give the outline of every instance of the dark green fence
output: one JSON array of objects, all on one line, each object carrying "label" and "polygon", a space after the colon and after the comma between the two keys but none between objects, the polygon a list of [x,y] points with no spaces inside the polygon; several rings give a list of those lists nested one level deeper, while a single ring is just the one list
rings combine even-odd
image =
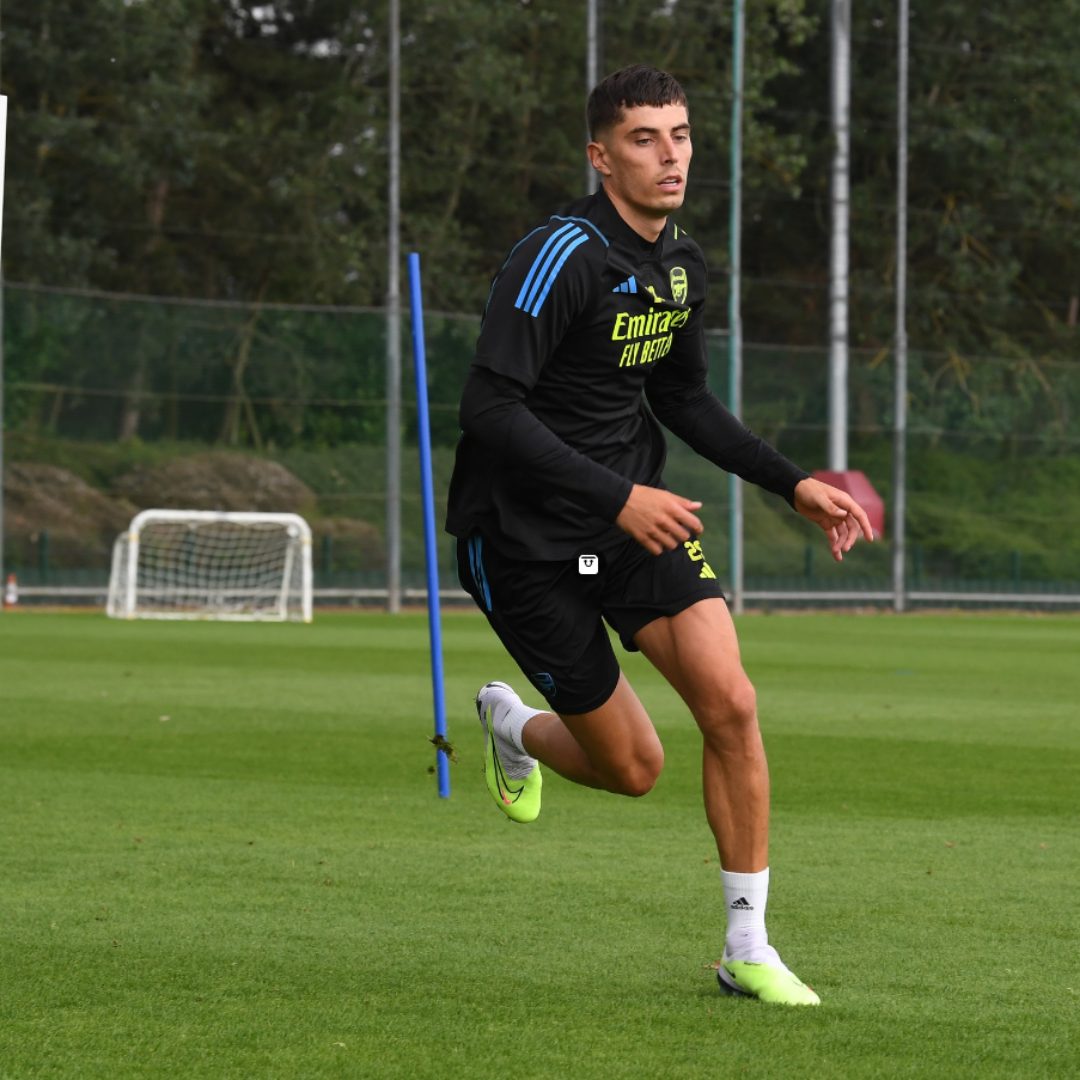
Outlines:
[{"label": "dark green fence", "polygon": [[[20,583],[68,584],[105,581],[112,541],[137,509],[150,505],[229,509],[293,510],[305,514],[314,529],[317,586],[377,590],[385,585],[386,440],[385,315],[381,311],[212,304],[55,291],[8,285],[4,298],[5,404],[5,571],[18,573]],[[1080,584],[1080,363],[914,354],[911,358],[908,509],[911,587],[1077,592]],[[840,568],[832,564],[822,538],[778,500],[749,488],[746,499],[745,583],[752,588],[889,589],[891,582],[888,544],[859,548]],[[744,412],[750,425],[809,470],[826,465],[827,351],[750,345],[744,349]],[[888,353],[853,350],[850,377],[850,465],[865,471],[889,504],[892,454],[892,365]],[[426,325],[437,500],[443,502],[457,433],[456,406],[478,326],[477,318],[434,314]],[[706,550],[722,577],[729,547],[727,478],[672,439],[668,486],[705,502]],[[423,584],[414,399],[407,322],[403,327],[402,567],[406,585]],[[719,332],[710,336],[715,390],[727,396],[727,340]],[[453,585],[448,537],[439,549],[444,580]]]}]

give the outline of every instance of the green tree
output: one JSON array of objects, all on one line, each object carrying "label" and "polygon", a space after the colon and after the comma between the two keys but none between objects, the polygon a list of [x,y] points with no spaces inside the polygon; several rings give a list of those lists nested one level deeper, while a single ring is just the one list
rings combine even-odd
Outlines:
[{"label": "green tree", "polygon": [[200,0],[161,0],[153,5],[112,0],[76,5],[55,0],[9,0],[4,12],[3,87],[11,101],[4,255],[8,277],[24,282],[149,290],[164,284],[162,272],[172,273],[163,231],[170,194],[191,184],[199,115],[208,86],[195,67]]},{"label": "green tree", "polygon": [[[9,0],[4,10],[3,87],[12,100],[5,264],[12,281],[253,302],[382,305],[385,296],[388,85],[387,5],[334,0],[86,0]],[[948,0],[912,20],[909,328],[913,347],[936,358],[921,375],[925,407],[946,418],[968,411],[996,430],[1019,431],[1048,401],[1056,364],[1072,362],[1080,304],[1075,185],[1080,78],[1069,49],[1080,0],[1038,10],[1015,0],[989,7],[971,0]],[[507,248],[528,228],[584,190],[585,14],[577,1],[419,0],[402,6],[402,196],[404,244],[423,252],[427,307],[476,314]],[[829,20],[802,0],[764,0],[747,6],[744,201],[744,329],[748,341],[823,345],[828,304]],[[728,231],[731,11],[706,0],[608,0],[602,6],[605,71],[639,60],[673,69],[690,93],[696,147],[689,202],[679,218],[701,244],[715,273],[709,323],[724,325]],[[881,361],[892,335],[895,157],[895,11],[883,0],[854,4],[852,170],[852,342]],[[260,360],[237,346],[220,364],[241,400]],[[1007,380],[975,360],[988,354],[1010,362]],[[127,372],[134,403],[147,375]]]},{"label": "green tree", "polygon": [[[937,414],[936,422],[985,420],[998,433],[1033,426],[1032,413],[1015,407],[1018,394],[1047,410],[1052,367],[1075,353],[1080,267],[1076,241],[1080,222],[1075,187],[1080,151],[1073,134],[1080,119],[1080,81],[1070,44],[1080,5],[1074,0],[1043,10],[1013,0],[990,6],[963,0],[936,4],[931,18],[916,11],[911,21],[908,327],[912,348],[928,355],[917,402]],[[799,76],[777,84],[777,120],[786,116],[809,153],[800,197],[776,201],[768,215],[751,202],[747,273],[762,283],[747,290],[747,337],[807,344],[823,341],[827,315],[830,133],[828,110],[829,45],[827,25],[795,54]],[[854,5],[852,58],[851,341],[880,358],[891,342],[894,326],[896,141],[896,16],[894,4],[872,0]],[[999,365],[987,358],[1008,360],[1012,386]]]}]

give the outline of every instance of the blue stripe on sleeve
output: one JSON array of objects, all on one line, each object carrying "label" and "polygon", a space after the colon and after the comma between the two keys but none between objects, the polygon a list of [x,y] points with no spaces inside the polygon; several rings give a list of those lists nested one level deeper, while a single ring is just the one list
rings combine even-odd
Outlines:
[{"label": "blue stripe on sleeve", "polygon": [[532,287],[534,279],[553,245],[557,245],[564,234],[571,230],[578,231],[576,225],[568,222],[549,237],[534,260],[527,275],[515,302],[515,307],[521,308],[525,306],[525,299]]},{"label": "blue stripe on sleeve", "polygon": [[549,293],[556,278],[569,257],[575,249],[588,240],[587,236],[582,234],[568,244],[557,262],[548,275],[540,293],[529,312],[533,317],[537,317]]},{"label": "blue stripe on sleeve", "polygon": [[599,239],[603,242],[605,246],[610,246],[610,242],[594,223],[585,218],[575,217],[568,217],[557,215],[553,215],[553,220],[567,221],[586,226],[594,232]]},{"label": "blue stripe on sleeve", "polygon": [[523,302],[516,305],[535,316],[537,311],[533,309],[537,297],[542,289],[545,293],[550,287],[550,279],[549,274],[553,265],[557,263],[557,267],[561,267],[565,259],[556,262],[569,245],[577,246],[577,242],[583,242],[586,238],[576,226],[569,226],[570,231],[560,237],[557,243],[552,245],[537,273],[530,289]]}]

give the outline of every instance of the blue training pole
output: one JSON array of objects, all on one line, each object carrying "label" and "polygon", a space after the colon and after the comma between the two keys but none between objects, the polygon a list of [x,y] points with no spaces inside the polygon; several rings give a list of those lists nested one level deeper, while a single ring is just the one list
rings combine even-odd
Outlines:
[{"label": "blue training pole", "polygon": [[448,798],[450,794],[449,760],[445,742],[447,735],[442,654],[440,606],[434,504],[432,462],[419,253],[412,252],[408,257],[411,319],[418,416],[418,430],[426,564],[431,668],[435,719],[436,755],[439,797]]}]

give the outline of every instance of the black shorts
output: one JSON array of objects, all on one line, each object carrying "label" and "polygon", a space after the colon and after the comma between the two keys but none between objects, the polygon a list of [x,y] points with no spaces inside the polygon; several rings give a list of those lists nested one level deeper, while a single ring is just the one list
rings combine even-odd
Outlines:
[{"label": "black shorts", "polygon": [[600,553],[586,551],[573,559],[562,561],[521,561],[505,557],[478,534],[457,544],[459,581],[481,609],[513,659],[555,712],[573,715],[591,711],[604,703],[615,690],[620,670],[603,621],[617,632],[625,649],[637,652],[633,637],[641,628],[660,617],[675,615],[702,599],[724,596],[698,541],[690,541],[655,557],[628,536],[620,545]]}]

